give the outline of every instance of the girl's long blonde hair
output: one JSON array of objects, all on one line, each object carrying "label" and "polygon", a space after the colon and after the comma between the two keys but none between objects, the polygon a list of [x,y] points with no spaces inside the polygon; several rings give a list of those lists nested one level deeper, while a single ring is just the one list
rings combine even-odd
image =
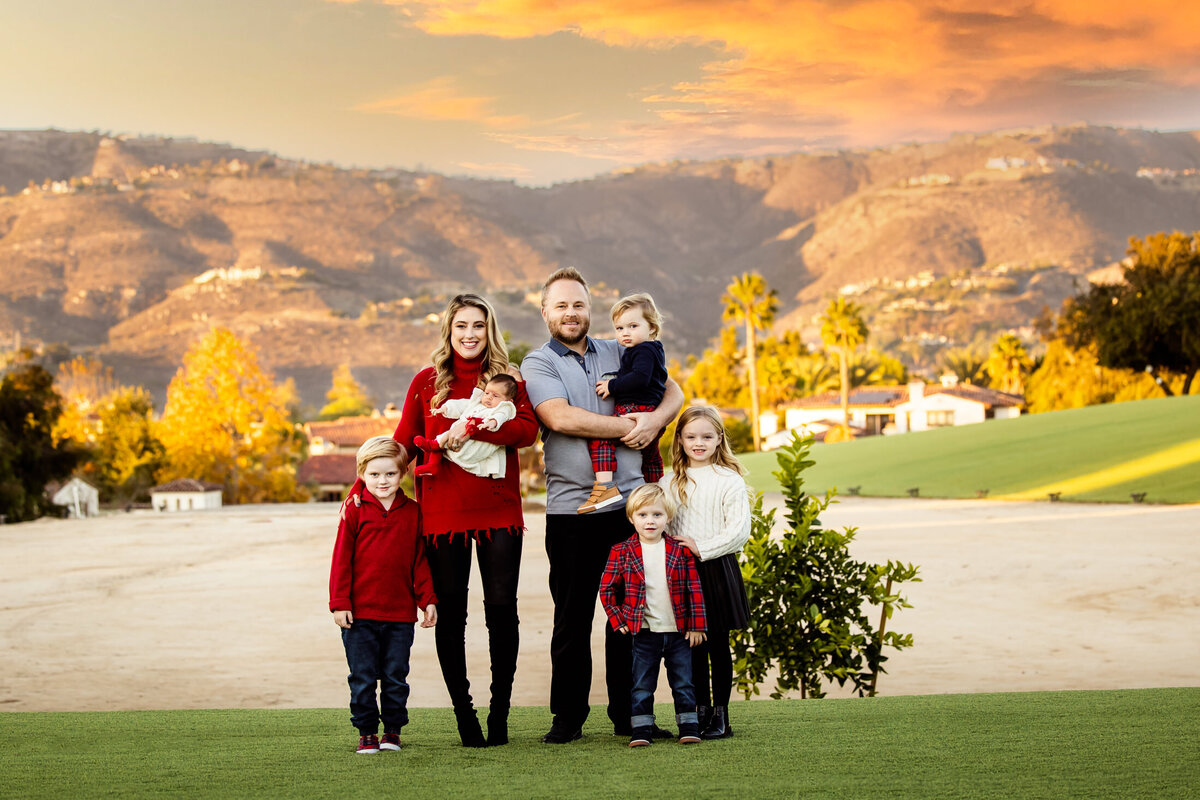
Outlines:
[{"label": "girl's long blonde hair", "polygon": [[734,455],[728,441],[723,422],[715,407],[704,405],[697,405],[686,408],[677,420],[671,447],[672,466],[673,474],[670,485],[682,504],[686,499],[686,487],[689,480],[687,476],[688,458],[684,450],[682,439],[684,429],[689,423],[698,419],[707,420],[718,433],[718,444],[711,463],[736,471],[740,475],[745,476],[746,472],[744,468]]},{"label": "girl's long blonde hair", "polygon": [[450,301],[441,319],[440,343],[430,356],[436,373],[435,392],[430,405],[435,409],[447,398],[454,375],[452,366],[454,353],[451,343],[452,324],[457,313],[466,306],[476,308],[484,314],[487,333],[487,341],[478,385],[483,386],[493,376],[507,372],[509,361],[507,349],[493,308],[487,300],[475,294],[459,294]]}]

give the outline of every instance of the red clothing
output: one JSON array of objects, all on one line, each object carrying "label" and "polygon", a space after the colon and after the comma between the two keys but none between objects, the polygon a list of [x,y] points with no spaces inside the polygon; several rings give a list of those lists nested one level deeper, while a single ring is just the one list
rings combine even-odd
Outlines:
[{"label": "red clothing", "polygon": [[[453,533],[524,527],[522,510],[518,448],[532,445],[537,438],[538,424],[523,381],[513,402],[518,414],[495,431],[480,430],[470,438],[507,447],[506,473],[503,480],[472,475],[446,459],[442,460],[437,472],[417,481],[416,492],[422,511],[424,532],[427,537]],[[432,414],[431,402],[435,393],[436,370],[429,366],[416,375],[410,385],[400,421],[392,437],[405,447],[411,457],[425,457],[412,441],[418,434],[432,440],[457,421]],[[452,365],[454,375],[448,399],[468,398],[478,384],[483,357],[468,362],[454,355]]]},{"label": "red clothing", "polygon": [[[601,581],[600,598],[612,628],[617,631],[623,624],[633,635],[643,628],[645,601],[645,571],[640,539],[635,535],[613,546]],[[690,551],[671,537],[664,537],[666,573],[676,625],[680,633],[706,630],[706,620],[703,595],[697,571]]]},{"label": "red clothing", "polygon": [[355,619],[397,622],[416,622],[418,609],[437,602],[420,532],[421,528],[421,512],[418,505],[398,490],[390,509],[385,510],[380,502],[367,490],[352,494],[344,506],[344,517],[339,526],[333,554],[330,578],[330,611],[351,610]]}]

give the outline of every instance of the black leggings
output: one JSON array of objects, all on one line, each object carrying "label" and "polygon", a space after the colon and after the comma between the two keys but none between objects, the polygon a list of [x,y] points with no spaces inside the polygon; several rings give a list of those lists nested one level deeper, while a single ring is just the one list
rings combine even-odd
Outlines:
[{"label": "black leggings", "polygon": [[[692,649],[693,680],[698,705],[727,706],[731,696],[733,681],[732,658],[729,642],[729,633],[727,629],[715,628],[710,625],[707,635],[706,641]],[[711,663],[711,697],[710,694],[710,661]]]},{"label": "black leggings", "polygon": [[473,706],[466,669],[465,638],[468,587],[473,549],[477,551],[482,583],[486,625],[488,629],[492,678],[490,706],[495,710],[509,708],[519,645],[519,620],[517,614],[517,592],[523,537],[518,529],[503,529],[480,535],[477,542],[462,534],[438,537],[427,544],[426,551],[438,600],[438,620],[435,630],[435,643],[444,680],[454,708],[462,711]]}]

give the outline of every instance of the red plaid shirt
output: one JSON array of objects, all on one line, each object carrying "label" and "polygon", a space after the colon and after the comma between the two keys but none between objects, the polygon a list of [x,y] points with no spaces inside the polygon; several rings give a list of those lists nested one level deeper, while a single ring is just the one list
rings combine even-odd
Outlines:
[{"label": "red plaid shirt", "polygon": [[[615,631],[623,625],[632,633],[638,633],[644,625],[645,591],[645,575],[641,544],[636,535],[613,546],[601,582],[600,597],[611,626]],[[685,547],[670,537],[664,537],[666,572],[677,629],[681,632],[706,631],[706,620],[703,596],[693,557]]]}]

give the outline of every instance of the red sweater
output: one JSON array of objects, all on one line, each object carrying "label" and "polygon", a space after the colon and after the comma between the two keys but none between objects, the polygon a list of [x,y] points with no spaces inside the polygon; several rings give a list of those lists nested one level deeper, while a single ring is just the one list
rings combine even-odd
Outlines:
[{"label": "red sweater", "polygon": [[[506,475],[502,480],[472,475],[446,459],[442,460],[436,473],[416,480],[416,495],[422,509],[424,532],[427,537],[450,533],[523,527],[518,448],[532,445],[537,438],[538,424],[523,381],[514,402],[518,414],[495,431],[480,430],[470,438],[507,447]],[[418,434],[431,439],[450,428],[455,420],[432,414],[431,404],[435,391],[436,370],[430,367],[417,374],[410,385],[400,421],[393,436],[413,456],[425,457],[412,441]],[[452,364],[454,376],[448,398],[467,398],[478,384],[483,357],[470,361],[463,360],[454,354]]]},{"label": "red sweater", "polygon": [[[437,602],[420,532],[421,512],[417,505],[399,490],[387,511],[369,491],[362,490],[353,494],[344,505],[345,513],[339,527],[333,553],[330,580],[330,611],[351,610],[355,619],[401,622],[416,622],[418,609]],[[360,498],[360,505],[354,502],[355,495]]]}]

